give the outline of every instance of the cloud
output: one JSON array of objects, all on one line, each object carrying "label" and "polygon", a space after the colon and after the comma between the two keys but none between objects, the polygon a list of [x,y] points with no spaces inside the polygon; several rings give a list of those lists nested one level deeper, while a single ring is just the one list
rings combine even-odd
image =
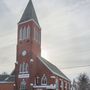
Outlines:
[{"label": "cloud", "polygon": [[3,0],[1,0],[0,3],[0,17],[4,15],[9,12],[9,10],[5,3],[4,4]]},{"label": "cloud", "polygon": [[16,59],[16,45],[15,44],[11,44],[13,45],[5,46],[2,48],[0,48],[0,73],[4,72],[11,73],[15,66],[14,64]]},{"label": "cloud", "polygon": [[[86,0],[82,1],[83,0],[75,1],[77,0],[70,1],[72,0],[67,1],[63,0],[61,4],[60,2],[62,1],[57,0],[57,2],[58,2],[56,7],[47,7],[49,8],[51,12],[50,13],[46,13],[47,15],[43,20],[41,19],[42,32],[42,48],[44,48],[46,47],[48,51],[48,53],[50,53],[48,57],[49,59],[47,60],[50,60],[56,65],[60,68],[61,67],[77,65],[84,65],[90,63],[90,54],[89,56],[90,48],[90,40],[89,42],[90,36],[90,11],[89,13],[90,5],[90,1]],[[85,71],[86,72],[87,72],[86,68]],[[83,69],[83,68],[81,69],[82,71]],[[49,3],[50,4],[53,2]],[[75,75],[75,72],[74,73]]]},{"label": "cloud", "polygon": [[[90,1],[88,0],[51,0],[53,1],[47,0],[33,0],[33,1],[37,15],[39,19],[40,24],[42,29],[42,49],[47,51],[45,52],[48,53],[47,58],[47,59],[60,68],[63,67],[80,65],[82,64],[82,65],[90,63],[90,54],[89,56],[90,50],[90,9]],[[15,33],[16,33],[16,24],[19,20],[21,16],[28,1],[23,0],[19,0],[21,1],[19,3],[18,0],[12,0],[14,1],[8,0],[3,0],[6,2],[1,1],[0,9],[2,9],[0,13],[1,13],[0,22],[0,32],[4,34],[0,40],[1,46],[0,44],[0,49],[5,47],[8,45],[7,49],[3,49],[5,50],[3,52],[6,50],[8,51],[10,47],[9,46],[13,44],[15,45],[16,39]],[[69,77],[77,74],[82,70],[86,72],[87,72],[87,70],[82,68],[79,71],[78,69],[71,71],[73,70],[64,70],[64,71]],[[1,42],[5,40],[7,39],[6,44],[4,41],[3,43]],[[16,55],[13,53],[13,49],[11,51],[13,54],[12,56]],[[0,52],[1,55],[5,55],[3,54],[5,53]],[[6,57],[8,56],[6,55],[2,57]],[[11,54],[7,55],[9,56],[10,56],[11,58]],[[3,60],[1,56],[0,59]],[[11,32],[12,30],[12,33],[8,33]],[[6,33],[7,31],[8,35]],[[15,37],[15,38],[11,38],[14,37]],[[14,48],[13,46],[11,47]],[[7,53],[9,52],[5,52]],[[1,62],[2,64],[2,61]]]},{"label": "cloud", "polygon": [[6,32],[7,34],[14,31],[15,29],[14,30],[15,26],[15,22],[14,15],[13,14],[7,6],[5,2],[2,0],[0,2],[0,33],[1,31],[0,36],[5,35]]}]

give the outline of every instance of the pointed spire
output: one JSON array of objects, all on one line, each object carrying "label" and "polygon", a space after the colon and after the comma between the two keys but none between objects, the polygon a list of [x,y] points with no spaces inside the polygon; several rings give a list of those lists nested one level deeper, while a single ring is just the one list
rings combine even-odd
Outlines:
[{"label": "pointed spire", "polygon": [[37,17],[35,11],[34,7],[31,0],[29,0],[29,2],[21,18],[19,22],[19,23],[30,20],[31,19],[32,19],[39,25]]}]

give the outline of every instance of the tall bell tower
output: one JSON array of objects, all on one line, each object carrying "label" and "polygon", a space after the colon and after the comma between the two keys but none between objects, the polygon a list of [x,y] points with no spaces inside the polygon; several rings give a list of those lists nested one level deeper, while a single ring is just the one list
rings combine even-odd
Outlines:
[{"label": "tall bell tower", "polygon": [[[16,75],[15,74],[16,78],[15,80],[16,82],[16,90],[30,90],[30,73],[31,75],[30,68],[30,60],[31,62],[33,57],[41,56],[41,29],[39,24],[38,21],[33,5],[31,0],[29,0],[29,2],[20,20],[18,24],[18,29],[17,44],[17,57],[15,69]],[[29,88],[29,89],[27,88],[28,86]]]}]

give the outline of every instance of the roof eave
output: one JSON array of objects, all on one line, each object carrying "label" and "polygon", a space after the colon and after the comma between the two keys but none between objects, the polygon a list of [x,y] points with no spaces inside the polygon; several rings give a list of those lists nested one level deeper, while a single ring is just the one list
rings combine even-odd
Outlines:
[{"label": "roof eave", "polygon": [[64,77],[58,74],[49,68],[43,61],[43,59],[42,61],[40,57],[38,57],[41,61],[51,72],[57,76],[62,78],[68,81],[70,81],[70,79]]},{"label": "roof eave", "polygon": [[37,24],[37,23],[34,19],[30,19],[22,22],[18,22],[18,26],[19,25],[32,21],[33,21],[40,30],[41,28],[39,24]]}]

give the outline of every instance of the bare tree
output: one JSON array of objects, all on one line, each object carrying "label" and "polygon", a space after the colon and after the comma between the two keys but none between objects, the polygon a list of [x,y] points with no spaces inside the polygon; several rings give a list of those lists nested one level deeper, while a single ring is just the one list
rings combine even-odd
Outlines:
[{"label": "bare tree", "polygon": [[78,83],[77,81],[78,85],[78,90],[90,90],[89,86],[89,82],[90,82],[89,78],[86,73],[82,73],[84,74],[80,74],[78,78]]}]

